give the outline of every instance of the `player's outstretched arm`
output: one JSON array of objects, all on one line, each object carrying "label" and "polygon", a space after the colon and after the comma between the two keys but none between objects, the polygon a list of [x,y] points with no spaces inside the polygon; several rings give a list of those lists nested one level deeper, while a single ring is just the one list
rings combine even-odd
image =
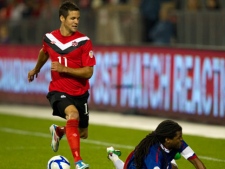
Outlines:
[{"label": "player's outstretched arm", "polygon": [[38,72],[39,74],[40,70],[44,64],[45,64],[49,57],[49,55],[45,53],[43,53],[45,52],[41,49],[39,53],[38,58],[36,65],[34,69],[28,72],[28,81],[31,82],[34,80],[34,75],[37,79],[38,76]]},{"label": "player's outstretched arm", "polygon": [[206,168],[202,161],[197,157],[193,159],[189,159],[190,162],[194,165],[196,169],[206,169]]}]

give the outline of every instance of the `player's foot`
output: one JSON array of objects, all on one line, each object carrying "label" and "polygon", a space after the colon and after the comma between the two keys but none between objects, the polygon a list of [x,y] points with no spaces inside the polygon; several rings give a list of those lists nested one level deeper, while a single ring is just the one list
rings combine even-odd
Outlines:
[{"label": "player's foot", "polygon": [[120,150],[116,150],[112,147],[108,147],[107,150],[107,158],[111,160],[112,161],[116,161],[120,158],[118,157],[121,156],[121,151]]},{"label": "player's foot", "polygon": [[107,150],[108,155],[113,153],[114,154],[118,155],[116,156],[121,156],[121,151],[119,150],[115,150],[114,147],[108,147]]},{"label": "player's foot", "polygon": [[89,169],[89,165],[84,163],[81,159],[80,161],[76,162],[75,166],[76,164],[76,168],[74,169]]},{"label": "player's foot", "polygon": [[57,125],[53,124],[50,126],[50,131],[52,136],[52,140],[51,145],[53,151],[56,152],[58,151],[59,143],[59,142],[61,138],[57,135],[56,131]]}]

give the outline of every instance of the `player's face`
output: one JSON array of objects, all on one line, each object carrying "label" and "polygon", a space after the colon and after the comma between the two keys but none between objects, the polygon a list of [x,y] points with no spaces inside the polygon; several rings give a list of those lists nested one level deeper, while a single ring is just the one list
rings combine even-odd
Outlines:
[{"label": "player's face", "polygon": [[178,131],[177,130],[176,135],[173,139],[169,139],[169,149],[179,149],[181,146],[182,142],[181,141],[183,140],[182,135],[182,131]]},{"label": "player's face", "polygon": [[69,15],[65,18],[64,19],[62,22],[65,28],[68,32],[69,33],[73,33],[77,31],[80,17],[80,11],[69,11],[68,14]]}]

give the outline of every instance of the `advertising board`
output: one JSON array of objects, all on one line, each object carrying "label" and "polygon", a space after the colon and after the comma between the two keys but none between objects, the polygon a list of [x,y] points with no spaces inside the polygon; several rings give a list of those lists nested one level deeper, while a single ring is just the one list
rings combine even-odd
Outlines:
[{"label": "advertising board", "polygon": [[[94,46],[94,52],[97,63],[95,67],[93,76],[90,80],[91,86],[89,104],[91,109],[129,113],[176,118],[187,119],[218,124],[225,124],[225,55],[224,51],[171,48],[156,47],[120,46]],[[37,79],[32,83],[28,83],[27,78],[28,71],[33,68],[36,62],[39,50],[38,46],[6,46],[0,48],[0,102],[13,102],[32,104],[49,105],[45,96],[48,91],[48,84],[51,79],[50,74],[50,61],[43,67]]]}]

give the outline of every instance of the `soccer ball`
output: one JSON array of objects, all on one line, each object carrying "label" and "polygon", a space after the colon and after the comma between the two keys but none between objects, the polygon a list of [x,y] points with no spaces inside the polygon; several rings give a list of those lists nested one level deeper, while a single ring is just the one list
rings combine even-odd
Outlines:
[{"label": "soccer ball", "polygon": [[49,161],[48,160],[47,169],[70,169],[70,164],[68,160],[68,159],[63,156],[59,155],[52,157]]}]

